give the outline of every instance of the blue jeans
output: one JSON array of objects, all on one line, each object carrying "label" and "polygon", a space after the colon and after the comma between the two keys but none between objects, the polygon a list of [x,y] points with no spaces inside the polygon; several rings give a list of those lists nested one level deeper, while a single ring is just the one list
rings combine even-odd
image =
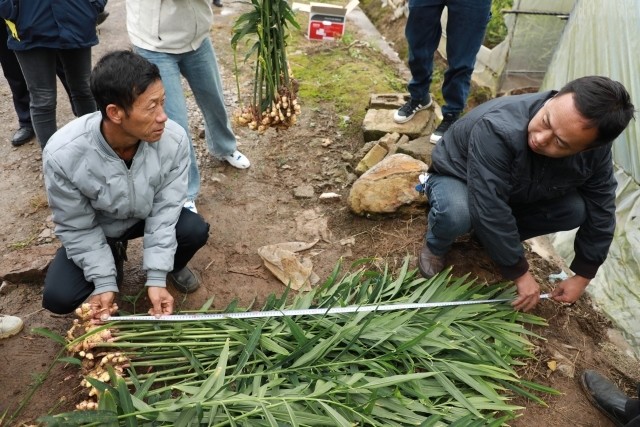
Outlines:
[{"label": "blue jeans", "polygon": [[412,99],[423,100],[427,98],[432,78],[434,54],[438,46],[442,31],[440,19],[444,6],[448,8],[447,37],[446,46],[448,67],[444,76],[442,91],[445,104],[442,108],[443,114],[451,113],[460,114],[464,109],[470,88],[470,82],[477,55],[482,43],[491,12],[491,0],[409,0],[409,14],[405,30],[405,34],[409,48],[409,67],[413,77],[407,86]]},{"label": "blue jeans", "polygon": [[195,97],[196,102],[204,117],[206,142],[209,150],[215,157],[219,158],[232,154],[236,149],[237,145],[236,138],[232,130],[224,103],[221,78],[218,68],[215,54],[210,39],[206,38],[201,45],[195,50],[179,54],[150,51],[135,46],[134,51],[158,66],[166,94],[165,111],[168,117],[182,126],[186,131],[191,142],[190,157],[191,163],[189,171],[187,195],[187,200],[196,200],[200,187],[200,177],[188,122],[188,115],[186,103],[181,81],[181,75],[185,77]]},{"label": "blue jeans", "polygon": [[31,121],[38,140],[43,149],[49,139],[57,131],[56,113],[57,93],[56,72],[57,64],[61,62],[66,78],[66,82],[75,115],[80,116],[97,111],[97,107],[89,86],[91,70],[91,48],[67,49],[36,48],[22,51],[15,51],[26,82],[30,96],[30,105]]},{"label": "blue jeans", "polygon": [[[472,221],[469,208],[468,191],[466,183],[456,178],[444,175],[430,174],[426,184],[426,189],[430,207],[428,214],[428,230],[426,236],[427,245],[433,254],[443,256],[448,252],[456,238],[472,231]],[[560,231],[570,230],[582,225],[586,219],[586,206],[581,196],[574,190],[558,198],[510,206],[517,225],[520,241]]]}]

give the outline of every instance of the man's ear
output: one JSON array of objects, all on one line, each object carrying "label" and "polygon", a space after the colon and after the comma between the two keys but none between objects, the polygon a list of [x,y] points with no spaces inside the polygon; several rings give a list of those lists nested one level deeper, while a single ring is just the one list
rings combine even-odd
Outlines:
[{"label": "man's ear", "polygon": [[106,107],[106,111],[107,117],[110,121],[114,123],[119,124],[121,123],[125,113],[123,109],[114,104],[110,104]]}]

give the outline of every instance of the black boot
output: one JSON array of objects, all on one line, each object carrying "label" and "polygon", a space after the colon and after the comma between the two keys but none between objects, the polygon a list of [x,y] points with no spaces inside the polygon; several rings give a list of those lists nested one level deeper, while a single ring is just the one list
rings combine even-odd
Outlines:
[{"label": "black boot", "polygon": [[172,272],[168,274],[168,281],[179,291],[183,293],[191,293],[198,289],[201,284],[195,274],[186,266],[180,270],[176,272]]},{"label": "black boot", "polygon": [[11,144],[15,147],[21,146],[27,143],[35,137],[35,133],[32,127],[28,126],[21,126],[15,133],[12,138]]},{"label": "black boot", "polygon": [[432,253],[427,244],[425,239],[421,252],[418,259],[418,268],[420,272],[423,277],[429,279],[433,277],[439,273],[444,269],[445,265],[445,257],[436,255]]},{"label": "black boot", "polygon": [[581,384],[586,395],[590,402],[595,406],[612,421],[616,426],[623,427],[630,421],[626,415],[626,408],[627,402],[631,399],[624,394],[615,384],[595,371],[591,370],[586,370],[581,377]]}]

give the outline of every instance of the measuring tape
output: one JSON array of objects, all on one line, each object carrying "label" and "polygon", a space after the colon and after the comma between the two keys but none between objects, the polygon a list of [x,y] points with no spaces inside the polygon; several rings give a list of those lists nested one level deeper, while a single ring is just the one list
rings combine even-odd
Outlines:
[{"label": "measuring tape", "polygon": [[[153,316],[109,316],[106,321],[153,321],[176,322],[233,319],[263,318],[272,317],[287,317],[317,315],[391,311],[433,308],[481,304],[491,304],[512,301],[509,299],[492,299],[490,300],[480,300],[423,303],[405,303],[382,305],[372,305],[337,307],[329,308],[297,309],[222,313],[210,314],[186,314],[168,315],[159,317]],[[540,295],[540,299],[547,299],[551,296],[548,293]]]}]

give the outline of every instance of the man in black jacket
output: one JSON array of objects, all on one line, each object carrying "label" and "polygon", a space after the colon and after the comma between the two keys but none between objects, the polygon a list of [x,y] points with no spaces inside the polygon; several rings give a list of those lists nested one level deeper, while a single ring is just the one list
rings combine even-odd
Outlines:
[{"label": "man in black jacket", "polygon": [[506,279],[515,281],[519,297],[512,303],[515,309],[526,311],[532,309],[539,301],[540,287],[529,271],[521,242],[529,238],[579,227],[574,244],[576,256],[570,267],[575,275],[561,282],[552,294],[557,301],[572,302],[577,300],[606,258],[615,228],[615,182],[611,152],[612,142],[626,127],[634,114],[634,107],[624,86],[605,77],[589,76],[573,80],[558,92],[552,91],[494,99],[474,109],[454,124],[435,148],[425,187],[430,204],[428,215],[428,230],[419,261],[419,269],[423,276],[432,277],[444,268],[446,255],[457,236],[473,231]]}]

